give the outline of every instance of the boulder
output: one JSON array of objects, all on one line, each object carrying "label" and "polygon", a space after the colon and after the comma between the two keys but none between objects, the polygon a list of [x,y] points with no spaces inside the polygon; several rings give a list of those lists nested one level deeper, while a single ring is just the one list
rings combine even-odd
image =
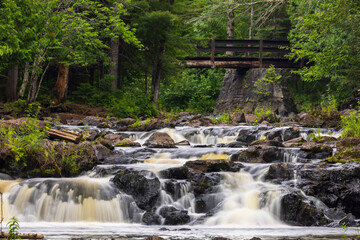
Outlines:
[{"label": "boulder", "polygon": [[188,211],[184,210],[180,210],[174,207],[170,206],[166,206],[161,208],[159,213],[165,220],[164,224],[167,225],[182,225],[186,224],[190,222],[190,216],[188,215]]},{"label": "boulder", "polygon": [[107,135],[103,136],[103,139],[110,142],[112,144],[110,145],[115,145],[122,141],[125,138],[121,135],[117,134],[105,134]]},{"label": "boulder", "polygon": [[219,190],[216,188],[220,183],[222,179],[223,179],[221,174],[215,173],[210,173],[194,172],[190,174],[189,179],[191,179],[193,190],[195,197],[196,197],[202,194],[217,192]]},{"label": "boulder", "polygon": [[187,140],[183,140],[181,141],[176,143],[176,145],[183,146],[190,146],[191,145],[189,141]]},{"label": "boulder", "polygon": [[151,211],[148,211],[144,213],[142,217],[142,222],[147,225],[160,225],[161,223],[161,217],[157,214]]},{"label": "boulder", "polygon": [[257,129],[256,129],[250,128],[252,129],[241,129],[238,134],[236,141],[243,142],[250,144],[252,142],[256,140]]},{"label": "boulder", "polygon": [[154,206],[158,199],[160,195],[160,182],[154,173],[148,171],[142,170],[137,170],[128,168],[119,171],[112,180],[117,188],[127,194],[131,195],[134,199],[139,208],[146,210],[151,210]]},{"label": "boulder", "polygon": [[102,161],[105,160],[105,159],[113,154],[113,151],[112,151],[108,148],[101,144],[97,144],[93,145],[93,150],[94,148],[96,158],[98,161]]},{"label": "boulder", "polygon": [[307,142],[301,137],[297,137],[299,138],[294,138],[286,141],[284,142],[283,143],[284,147],[297,147],[301,146],[304,142]]},{"label": "boulder", "polygon": [[303,155],[302,157],[309,159],[323,159],[332,156],[333,150],[331,147],[325,144],[321,144],[311,141],[307,142],[306,142],[301,145],[300,149],[305,152],[305,156]]},{"label": "boulder", "polygon": [[315,203],[307,199],[298,193],[290,193],[283,196],[281,200],[281,210],[280,219],[288,224],[302,226],[324,226],[330,222],[325,215],[323,211],[315,206]]},{"label": "boulder", "polygon": [[162,170],[159,172],[159,176],[162,178],[169,179],[176,179],[180,180],[184,179],[188,179],[189,174],[189,170],[187,167],[183,166],[182,167],[170,168]]},{"label": "boulder", "polygon": [[261,146],[259,147],[266,146],[283,147],[285,146],[280,142],[279,141],[263,139],[264,140],[256,140],[251,143],[250,146]]},{"label": "boulder", "polygon": [[283,160],[283,153],[279,148],[272,146],[261,145],[259,146],[252,146],[247,149],[248,150],[241,151],[235,154],[234,154],[230,157],[231,161],[236,161],[250,163],[264,163],[279,162]]},{"label": "boulder", "polygon": [[231,116],[231,120],[233,124],[244,123],[246,122],[245,115],[243,112],[235,111],[237,112],[233,112],[230,116]]},{"label": "boulder", "polygon": [[105,122],[106,120],[105,118],[93,116],[87,116],[82,120],[84,125],[93,126],[98,126],[101,122]]},{"label": "boulder", "polygon": [[132,140],[128,138],[124,138],[126,139],[123,139],[116,143],[116,146],[121,147],[141,147],[141,144]]},{"label": "boulder", "polygon": [[122,119],[118,119],[117,124],[117,125],[122,126],[126,126],[134,124],[136,121],[135,119],[131,118],[124,118]]},{"label": "boulder", "polygon": [[144,145],[149,147],[152,148],[176,148],[174,140],[166,133],[158,132],[154,132],[145,143]]}]

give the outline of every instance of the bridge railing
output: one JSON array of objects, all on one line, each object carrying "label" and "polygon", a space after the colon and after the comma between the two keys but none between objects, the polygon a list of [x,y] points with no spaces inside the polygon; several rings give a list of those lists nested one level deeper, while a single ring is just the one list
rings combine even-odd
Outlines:
[{"label": "bridge railing", "polygon": [[274,40],[261,40],[263,39],[255,40],[248,40],[216,39],[212,39],[207,47],[197,46],[197,57],[201,57],[201,52],[210,52],[210,58],[213,65],[215,61],[215,56],[217,52],[236,53],[245,53],[245,57],[250,57],[250,54],[256,53],[261,68],[264,57],[264,54],[275,53],[279,54],[282,57],[290,51],[283,47],[290,47],[290,41]]}]

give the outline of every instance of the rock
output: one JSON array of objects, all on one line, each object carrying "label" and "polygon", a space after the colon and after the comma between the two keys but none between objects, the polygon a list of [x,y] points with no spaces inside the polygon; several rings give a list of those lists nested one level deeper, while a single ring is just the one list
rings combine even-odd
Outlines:
[{"label": "rock", "polygon": [[[232,240],[230,238],[220,237],[216,237],[212,238],[212,240]],[[257,238],[256,240],[258,240]],[[259,240],[261,240],[260,238]]]},{"label": "rock", "polygon": [[252,163],[264,163],[279,162],[283,160],[283,152],[278,149],[277,147],[271,146],[262,145],[258,146],[252,146],[247,149],[248,150],[241,151],[238,153],[234,154],[230,157],[231,161],[247,162]]},{"label": "rock", "polygon": [[233,148],[242,148],[248,145],[248,143],[237,141],[236,142],[232,142],[224,145],[224,147]]},{"label": "rock", "polygon": [[99,136],[100,138],[100,135],[98,131],[94,130],[91,130],[86,133],[84,130],[82,133],[84,137],[85,137],[87,141],[95,141]]},{"label": "rock", "polygon": [[126,139],[123,139],[115,144],[117,145],[115,146],[122,147],[141,147],[141,144],[132,140],[128,138],[124,138]]},{"label": "rock", "polygon": [[142,222],[146,224],[147,225],[160,225],[161,223],[161,217],[157,214],[153,212],[147,211],[147,213],[146,211],[142,217]]},{"label": "rock", "polygon": [[243,166],[242,164],[232,162],[232,161],[228,160],[224,160],[220,159],[222,160],[205,160],[187,161],[185,164],[186,167],[190,169],[190,171],[207,172],[216,172],[227,171],[236,172],[240,170]]},{"label": "rock", "polygon": [[165,240],[167,239],[157,236],[150,236],[144,239],[145,240]]},{"label": "rock", "polygon": [[209,173],[195,172],[190,174],[189,179],[191,179],[191,181],[193,189],[194,194],[196,197],[202,194],[212,193],[217,191],[216,186],[218,186],[222,179],[221,175],[217,173]]},{"label": "rock", "polygon": [[185,140],[181,141],[177,143],[176,144],[176,145],[183,146],[190,146],[191,145],[189,141],[188,140]]},{"label": "rock", "polygon": [[118,119],[117,124],[121,126],[126,126],[134,124],[136,121],[135,119],[131,118],[124,118],[122,119]]},{"label": "rock", "polygon": [[298,127],[293,127],[289,128],[286,128],[283,132],[283,141],[286,141],[300,137],[300,131]]},{"label": "rock", "polygon": [[188,211],[184,210],[178,210],[177,208],[170,206],[165,206],[160,209],[160,215],[165,218],[165,220],[164,224],[167,225],[182,225],[186,224],[190,222],[190,216],[188,215]]},{"label": "rock", "polygon": [[290,140],[283,142],[284,147],[297,147],[301,146],[304,142],[307,142],[301,137],[297,137],[299,138],[294,138]]},{"label": "rock", "polygon": [[137,170],[126,168],[128,169],[121,170],[112,180],[116,187],[127,194],[131,195],[134,199],[139,208],[146,210],[151,210],[154,206],[159,197],[160,193],[160,182],[154,173],[148,171],[142,170]]},{"label": "rock", "polygon": [[153,133],[145,143],[144,145],[149,147],[152,148],[176,148],[174,140],[172,139],[171,138],[167,133],[156,132],[154,133]]},{"label": "rock", "polygon": [[184,179],[188,179],[189,171],[189,170],[187,167],[183,166],[182,167],[170,168],[162,170],[159,172],[159,176],[162,178],[169,179],[177,179],[179,180]]},{"label": "rock", "polygon": [[241,129],[239,132],[238,136],[236,141],[248,143],[250,143],[256,140],[257,129]]},{"label": "rock", "polygon": [[312,127],[317,128],[321,127],[324,123],[325,121],[319,117],[316,117],[312,115],[308,114],[305,114],[301,116],[300,121],[299,121],[302,126],[307,127]]},{"label": "rock", "polygon": [[358,226],[357,225],[356,221],[353,215],[352,214],[348,214],[342,218],[339,222],[339,226],[354,227]]},{"label": "rock", "polygon": [[4,173],[0,173],[0,180],[14,180],[13,177],[12,177],[9,175]]},{"label": "rock", "polygon": [[92,116],[86,116],[83,120],[84,125],[93,126],[98,126],[101,122],[105,122],[106,120],[104,118]]},{"label": "rock", "polygon": [[335,155],[325,160],[328,162],[331,163],[341,162],[343,163],[349,161],[355,161],[360,162],[360,137],[348,137],[336,142],[337,150],[335,153]]},{"label": "rock", "polygon": [[259,123],[260,119],[254,114],[245,114],[245,120],[247,124],[251,125],[255,123]]},{"label": "rock", "polygon": [[252,142],[251,142],[250,146],[261,146],[259,147],[266,146],[283,147],[285,146],[280,142],[279,141],[263,139],[264,140],[256,140]]},{"label": "rock", "polygon": [[108,157],[112,155],[113,153],[110,149],[101,144],[96,144],[94,145],[93,146],[93,150],[94,148],[96,158],[98,161],[102,161],[106,159]]},{"label": "rock", "polygon": [[244,123],[246,122],[245,115],[243,112],[235,111],[237,112],[232,112],[234,113],[230,114],[231,118],[231,120],[233,124]]},{"label": "rock", "polygon": [[110,142],[112,144],[110,145],[115,145],[122,141],[125,138],[121,135],[117,134],[107,134],[102,138],[105,140]]},{"label": "rock", "polygon": [[329,221],[326,217],[321,209],[316,208],[314,203],[306,199],[298,193],[289,193],[282,197],[281,202],[281,212],[280,219],[286,223],[289,224],[301,226],[323,226],[329,223]]},{"label": "rock", "polygon": [[280,183],[283,181],[285,181],[290,180],[294,178],[294,168],[292,164],[284,163],[278,163],[274,164],[270,164],[272,165],[270,166],[268,172],[265,176],[265,180],[270,181],[268,180],[272,181],[277,180],[276,183]]},{"label": "rock", "polygon": [[302,144],[300,148],[301,150],[306,152],[306,156],[304,156],[305,158],[312,159],[323,159],[331,156],[333,152],[333,149],[329,146],[325,144],[319,144],[315,142],[311,141],[310,141]]},{"label": "rock", "polygon": [[112,145],[112,141],[104,139],[100,139],[96,141],[101,144],[110,150],[114,150],[114,146]]},{"label": "rock", "polygon": [[259,68],[257,69],[234,69],[226,71],[223,81],[223,85],[216,103],[215,109],[213,113],[215,115],[221,114],[225,112],[233,112],[237,109],[245,110],[248,113],[253,113],[257,106],[268,106],[272,111],[278,114],[284,114],[296,111],[296,107],[287,88],[286,79],[287,74],[280,69],[276,69],[277,73],[283,76],[277,84],[272,84],[268,86],[269,95],[265,96],[261,94],[256,94],[257,87],[253,85],[255,81],[264,77],[267,69]]}]

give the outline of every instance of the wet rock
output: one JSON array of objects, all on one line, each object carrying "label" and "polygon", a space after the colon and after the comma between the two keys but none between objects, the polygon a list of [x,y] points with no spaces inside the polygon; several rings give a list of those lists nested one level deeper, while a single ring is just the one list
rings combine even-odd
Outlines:
[{"label": "wet rock", "polygon": [[234,154],[230,157],[231,161],[235,161],[253,163],[264,163],[277,162],[282,161],[283,157],[283,152],[276,147],[270,146],[265,146],[261,145],[263,146],[252,146],[247,149],[236,154]]},{"label": "wet rock", "polygon": [[281,213],[280,217],[282,221],[289,224],[301,226],[323,226],[329,223],[329,221],[324,214],[322,210],[317,208],[314,203],[305,198],[297,193],[289,193],[282,197],[281,202]]},{"label": "wet rock", "polygon": [[218,186],[222,179],[222,175],[215,173],[206,173],[196,172],[190,174],[189,178],[192,184],[193,189],[195,196],[198,196],[202,194],[216,192],[218,189],[215,187]]},{"label": "wet rock", "polygon": [[256,140],[256,135],[258,131],[255,129],[241,129],[239,132],[238,136],[236,140],[237,141],[242,142],[249,143],[249,144],[255,140]]},{"label": "wet rock", "polygon": [[0,173],[0,180],[13,180],[13,178],[9,175],[4,173]]},{"label": "wet rock", "polygon": [[292,164],[284,163],[278,163],[276,164],[272,164],[269,168],[268,172],[265,176],[265,180],[270,181],[277,182],[275,183],[280,183],[283,181],[285,181],[290,180],[294,178],[294,168]]},{"label": "wet rock", "polygon": [[279,141],[263,139],[264,140],[256,140],[251,143],[250,146],[258,146],[260,147],[267,146],[284,147],[284,145],[280,142]]},{"label": "wet rock", "polygon": [[352,214],[348,214],[342,218],[339,222],[339,226],[354,227],[358,226],[357,225],[357,223],[355,218]]},{"label": "wet rock", "polygon": [[149,147],[152,148],[176,148],[174,140],[172,139],[171,138],[167,133],[155,132],[150,137],[145,143],[144,145]]},{"label": "wet rock", "polygon": [[100,138],[100,135],[98,131],[94,130],[91,130],[86,133],[83,131],[82,133],[84,137],[85,137],[87,141],[95,141],[99,136]]},{"label": "wet rock", "polygon": [[143,170],[136,170],[128,168],[120,171],[112,180],[116,187],[127,194],[131,195],[134,199],[139,208],[147,210],[151,209],[159,198],[160,190],[160,182],[154,173]]},{"label": "wet rock", "polygon": [[113,147],[112,141],[104,139],[100,139],[95,142],[97,142],[101,144],[110,150],[114,150],[114,145]]},{"label": "wet rock", "polygon": [[141,147],[141,144],[132,140],[128,138],[124,138],[126,139],[123,139],[116,143],[116,146],[121,147]]},{"label": "wet rock", "polygon": [[355,161],[360,162],[360,137],[348,137],[336,142],[337,150],[334,156],[331,157],[325,160],[330,163],[335,163],[339,162],[344,163],[348,161]]},{"label": "wet rock", "polygon": [[184,179],[188,179],[189,174],[189,170],[187,167],[183,166],[182,167],[170,168],[162,170],[159,172],[159,176],[162,178],[169,179],[177,179],[179,180]]},{"label": "wet rock", "polygon": [[232,142],[224,145],[224,147],[233,148],[242,148],[249,145],[248,144],[248,143],[237,141],[236,142]]},{"label": "wet rock", "polygon": [[195,204],[195,212],[198,213],[206,213],[208,209],[207,208],[207,204],[205,200],[203,198],[199,197],[197,199],[196,197]]},{"label": "wet rock", "polygon": [[[212,240],[232,240],[230,238],[220,237],[216,237],[212,238]],[[252,239],[255,240],[262,240],[260,239]]]},{"label": "wet rock", "polygon": [[297,137],[299,138],[294,138],[290,140],[288,140],[284,142],[283,143],[284,147],[297,147],[301,146],[304,142],[307,142],[301,137]]},{"label": "wet rock", "polygon": [[165,220],[164,224],[167,225],[182,225],[186,224],[190,222],[190,216],[188,215],[188,211],[184,210],[180,210],[174,207],[170,206],[166,206],[161,208],[159,213]]},{"label": "wet rock", "polygon": [[176,145],[183,146],[187,146],[191,145],[189,141],[188,140],[185,140],[181,141],[177,143],[176,144]]},{"label": "wet rock", "polygon": [[142,222],[146,224],[147,225],[160,225],[161,223],[161,217],[157,214],[153,212],[149,211],[147,211],[147,213],[146,211],[142,217]]},{"label": "wet rock", "polygon": [[227,160],[198,160],[194,161],[189,161],[185,163],[185,166],[191,170],[191,171],[208,172],[216,172],[227,171],[236,172],[240,170],[243,166],[242,164],[231,162],[233,161]]},{"label": "wet rock", "polygon": [[97,144],[93,145],[93,150],[94,148],[96,158],[98,161],[102,161],[105,160],[105,159],[113,154],[113,152],[109,149],[103,145],[101,144]]},{"label": "wet rock", "polygon": [[301,145],[300,149],[305,152],[305,156],[304,154],[302,157],[310,159],[323,159],[331,156],[333,152],[333,149],[329,146],[325,144],[321,144],[311,141],[307,142],[305,142],[305,143]]},{"label": "wet rock", "polygon": [[110,142],[112,144],[110,145],[115,145],[122,141],[125,138],[121,135],[117,134],[107,134],[102,138],[105,140]]}]

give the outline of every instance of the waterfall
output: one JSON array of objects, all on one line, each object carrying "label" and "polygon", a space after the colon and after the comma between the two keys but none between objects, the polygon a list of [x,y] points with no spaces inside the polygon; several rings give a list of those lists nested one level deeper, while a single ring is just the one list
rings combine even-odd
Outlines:
[{"label": "waterfall", "polygon": [[281,226],[282,224],[278,219],[280,208],[281,191],[280,191],[279,186],[257,180],[255,180],[251,174],[243,170],[236,173],[223,173],[225,178],[220,187],[222,193],[225,197],[220,211],[206,221],[204,225],[215,226],[230,226],[253,227],[267,226],[268,227]]},{"label": "waterfall", "polygon": [[63,178],[61,179],[32,179],[23,181],[8,187],[4,195],[6,200],[4,206],[6,217],[16,216],[22,221],[42,221],[63,222],[86,221],[109,222],[127,222],[136,221],[139,217],[140,211],[133,202],[131,197],[121,194],[109,183],[108,179],[93,179],[86,177],[70,179]]}]

